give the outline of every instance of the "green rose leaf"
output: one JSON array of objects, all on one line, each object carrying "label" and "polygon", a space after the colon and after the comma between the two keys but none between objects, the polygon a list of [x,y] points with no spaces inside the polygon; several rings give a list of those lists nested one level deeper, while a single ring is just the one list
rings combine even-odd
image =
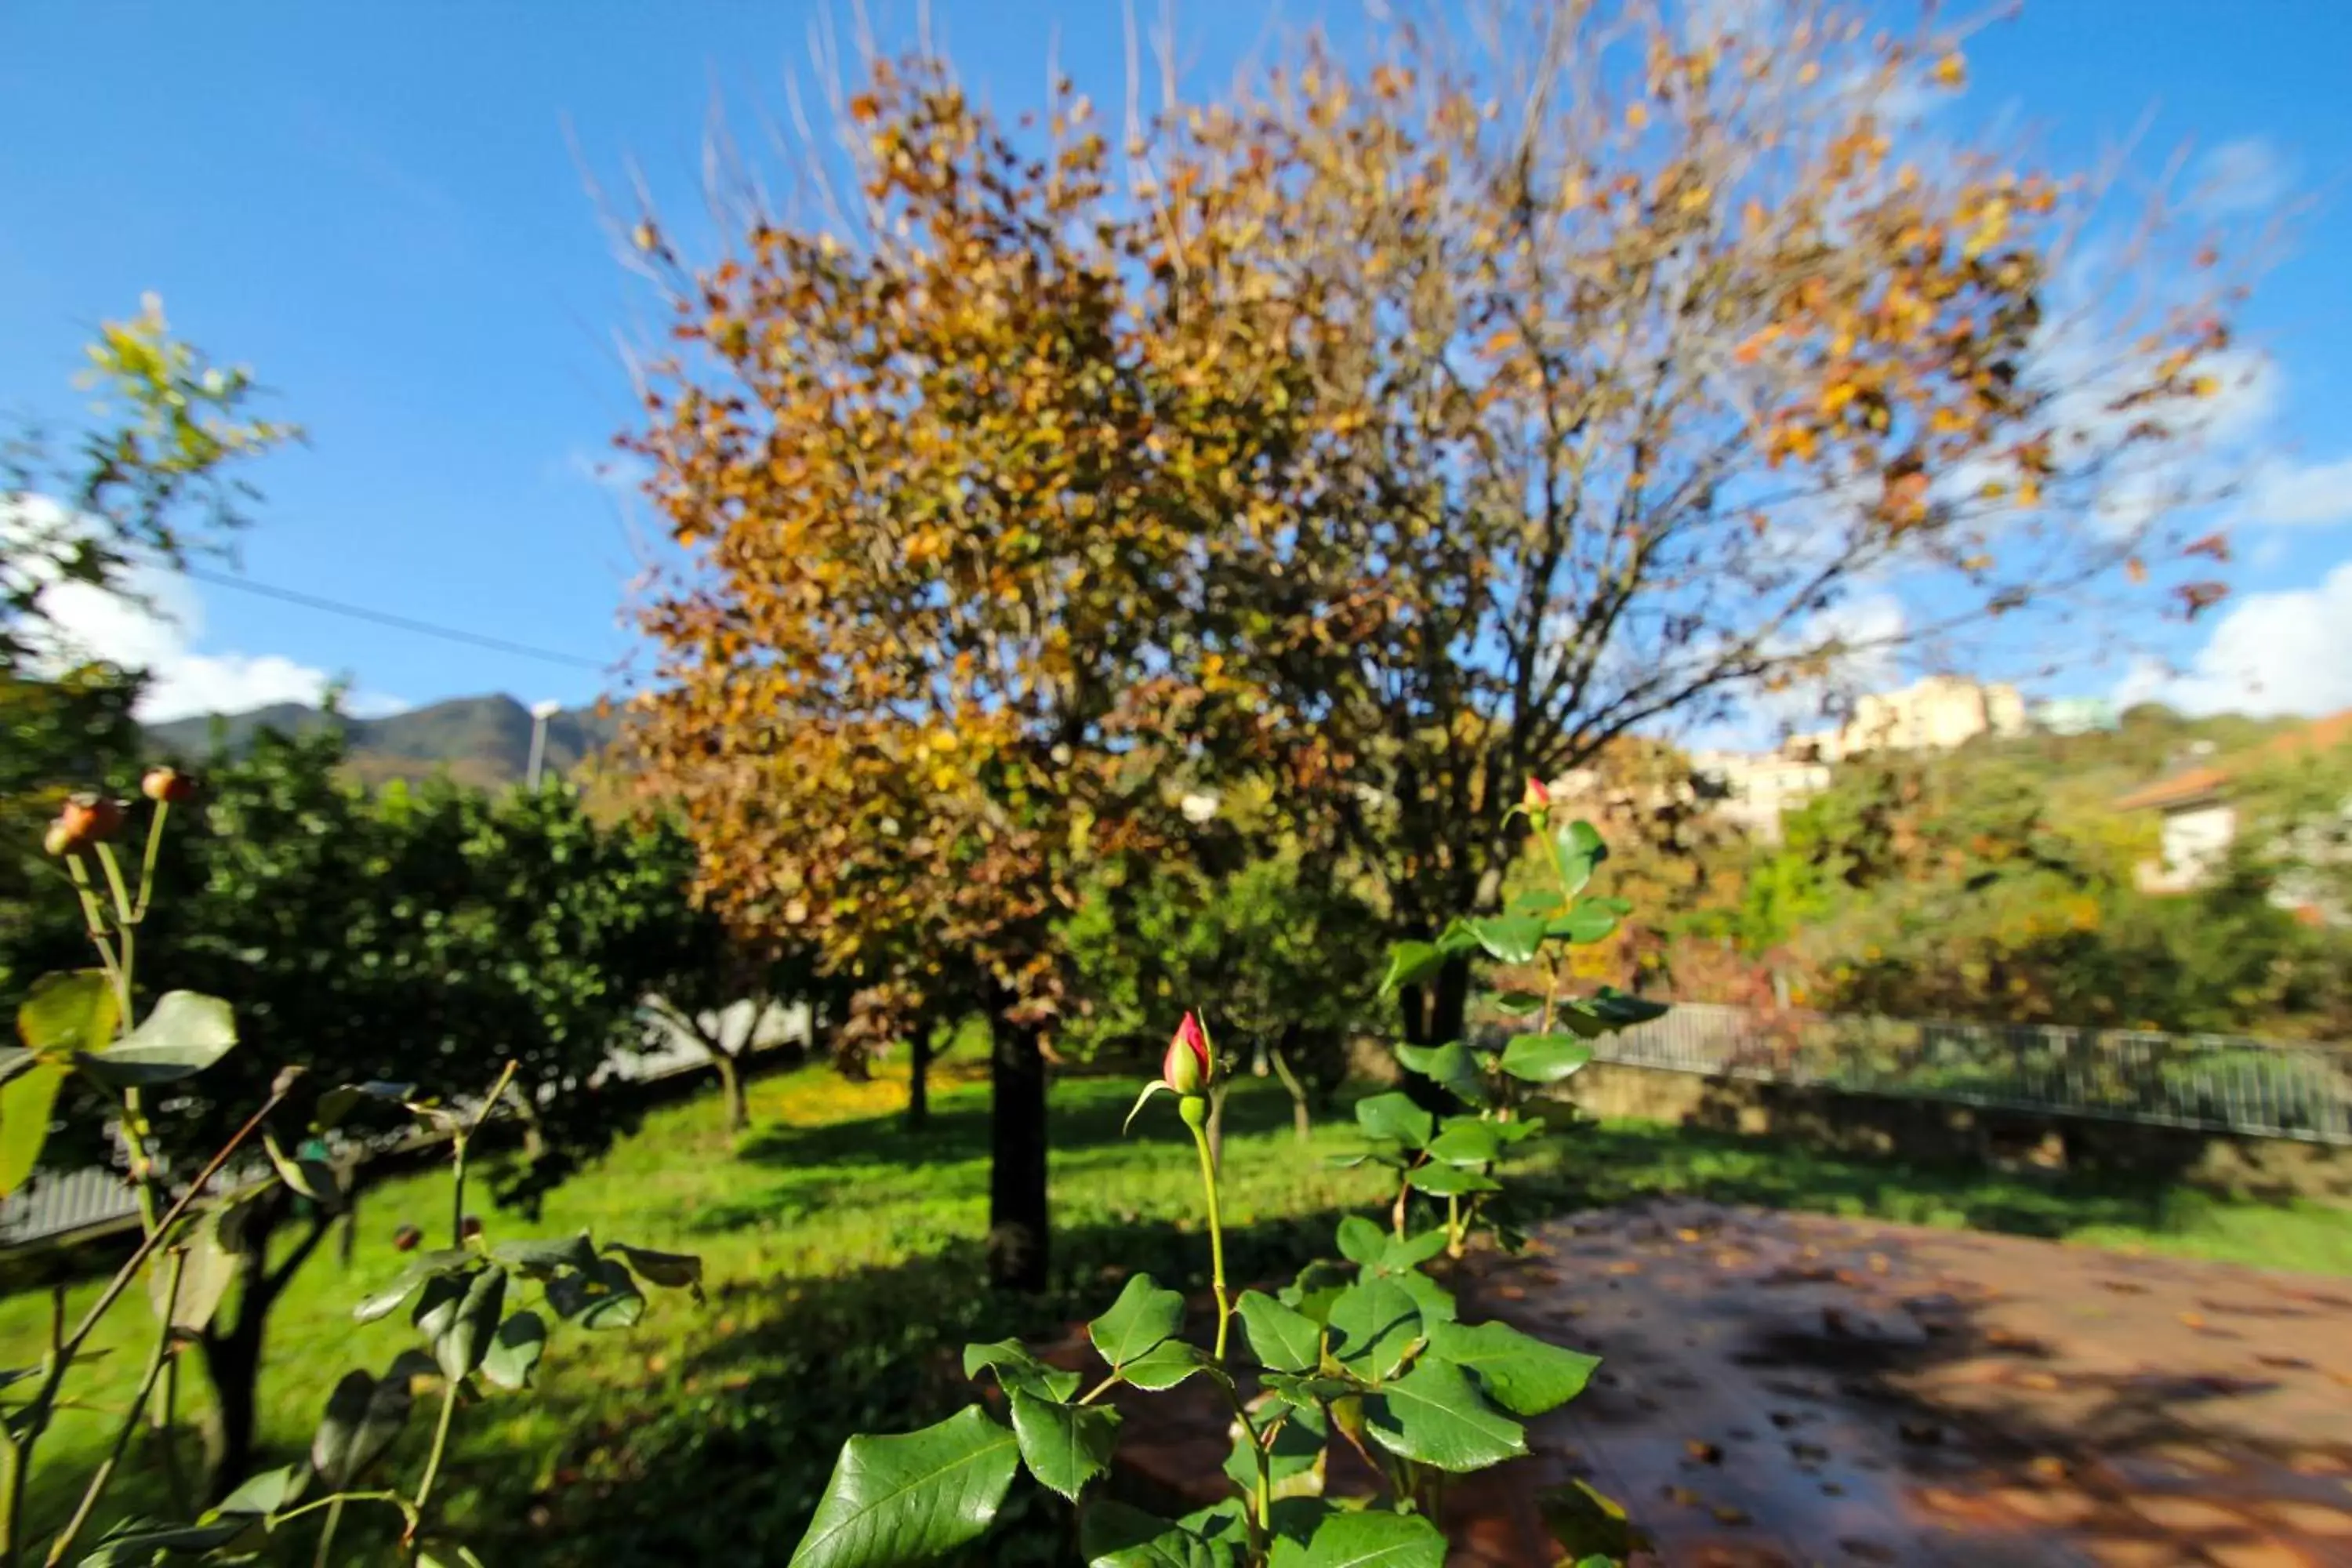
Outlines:
[{"label": "green rose leaf", "polygon": [[191,992],[173,991],[159,997],[148,1016],[121,1042],[76,1056],[77,1064],[93,1079],[115,1088],[159,1085],[188,1078],[212,1066],[237,1043],[233,1011],[225,1000]]},{"label": "green rose leaf", "polygon": [[1255,1289],[1244,1292],[1237,1303],[1248,1344],[1262,1365],[1275,1372],[1308,1373],[1320,1363],[1322,1330],[1311,1318]]},{"label": "green rose leaf", "polygon": [[545,1301],[562,1318],[589,1331],[620,1330],[633,1326],[643,1315],[646,1300],[626,1268],[614,1259],[601,1258],[588,1269],[559,1276],[544,1286]]},{"label": "green rose leaf", "polygon": [[1391,1091],[1357,1101],[1353,1112],[1365,1135],[1417,1149],[1428,1142],[1434,1128],[1434,1117],[1402,1092]]},{"label": "green rose leaf", "polygon": [[565,1271],[585,1271],[593,1267],[598,1255],[589,1236],[585,1232],[567,1237],[521,1238],[499,1242],[489,1250],[491,1258],[530,1279],[547,1280]]},{"label": "green rose leaf", "polygon": [[1087,1325],[1089,1335],[1098,1352],[1117,1371],[1177,1333],[1182,1319],[1182,1298],[1177,1292],[1159,1287],[1148,1273],[1130,1276],[1110,1309]]},{"label": "green rose leaf", "polygon": [[1489,1400],[1518,1416],[1535,1416],[1559,1405],[1581,1393],[1601,1359],[1538,1340],[1504,1322],[1488,1322],[1472,1325],[1441,1321],[1430,1327],[1427,1355],[1469,1370]]},{"label": "green rose leaf", "polygon": [[347,1373],[331,1392],[322,1419],[313,1436],[311,1465],[331,1489],[344,1489],[390,1447],[407,1417],[414,1400],[406,1375],[390,1376],[380,1382],[362,1370]]},{"label": "green rose leaf", "polygon": [[1359,1511],[1335,1510],[1324,1516],[1304,1544],[1286,1536],[1275,1541],[1268,1568],[1443,1568],[1447,1547],[1444,1536],[1425,1517],[1366,1510]]},{"label": "green rose leaf", "polygon": [[1538,888],[1515,894],[1507,901],[1506,913],[1548,917],[1561,910],[1565,901],[1557,889]]},{"label": "green rose leaf", "polygon": [[223,1516],[267,1516],[277,1512],[297,1500],[310,1476],[309,1468],[298,1464],[260,1472],[241,1484],[212,1511]]},{"label": "green rose leaf", "polygon": [[1456,1316],[1456,1303],[1452,1294],[1427,1275],[1415,1269],[1398,1271],[1391,1278],[1412,1300],[1424,1325],[1454,1321]]},{"label": "green rose leaf", "polygon": [[1393,1048],[1401,1062],[1411,1070],[1429,1078],[1468,1104],[1480,1104],[1486,1100],[1486,1087],[1476,1058],[1458,1041],[1432,1047],[1399,1045]]},{"label": "green rose leaf", "polygon": [[453,1383],[462,1379],[479,1365],[498,1332],[504,1300],[507,1275],[503,1268],[492,1266],[468,1277],[461,1300],[456,1304],[445,1326],[433,1332],[432,1352],[444,1375]]},{"label": "green rose leaf", "polygon": [[[1293,1404],[1271,1431],[1271,1445],[1266,1450],[1271,1497],[1320,1496],[1325,1472],[1325,1454],[1328,1437],[1328,1418],[1319,1405],[1310,1400]],[[1255,1487],[1256,1477],[1255,1456],[1247,1432],[1237,1432],[1224,1465],[1224,1472],[1247,1495]],[[1337,1384],[1344,1394],[1350,1385]],[[1267,1424],[1260,1417],[1262,1431]]]},{"label": "green rose leaf", "polygon": [[290,1190],[331,1210],[340,1209],[342,1196],[341,1185],[331,1165],[323,1161],[305,1156],[288,1156],[271,1134],[265,1130],[263,1139],[265,1151],[278,1174]]},{"label": "green rose leaf", "polygon": [[1387,1232],[1364,1215],[1351,1215],[1342,1218],[1336,1229],[1335,1240],[1342,1256],[1350,1261],[1366,1265],[1375,1263],[1386,1250]]},{"label": "green rose leaf", "polygon": [[1592,1048],[1572,1036],[1554,1035],[1524,1035],[1514,1037],[1506,1047],[1501,1059],[1504,1070],[1523,1080],[1541,1084],[1552,1084],[1570,1076],[1592,1059]]},{"label": "green rose leaf", "polygon": [[697,1303],[703,1302],[703,1260],[699,1256],[667,1253],[615,1242],[607,1244],[606,1253],[618,1253],[635,1275],[651,1284],[664,1288],[687,1289]]},{"label": "green rose leaf", "polygon": [[366,1082],[337,1086],[320,1094],[314,1109],[313,1125],[321,1131],[331,1130],[341,1124],[359,1105],[372,1101],[386,1104],[405,1104],[415,1092],[416,1085],[371,1080]]},{"label": "green rose leaf", "polygon": [[1457,1196],[1470,1194],[1500,1190],[1500,1184],[1492,1178],[1473,1168],[1438,1163],[1417,1166],[1407,1173],[1406,1182],[1416,1190],[1438,1196]]},{"label": "green rose leaf", "polygon": [[1540,994],[1520,990],[1512,990],[1500,993],[1492,999],[1497,1010],[1512,1016],[1523,1015],[1539,1011],[1545,999]]},{"label": "green rose leaf", "polygon": [[1530,962],[1538,952],[1546,933],[1545,921],[1533,915],[1502,915],[1470,921],[1470,927],[1480,945],[1493,957],[1505,963],[1521,963]]},{"label": "green rose leaf", "polygon": [[49,1131],[57,1093],[70,1071],[66,1066],[40,1060],[0,1084],[0,1196],[16,1192],[36,1167]]},{"label": "green rose leaf", "polygon": [[1623,1507],[1581,1480],[1573,1480],[1538,1493],[1538,1510],[1555,1539],[1582,1568],[1596,1560],[1609,1568],[1651,1545],[1643,1532],[1633,1526]]},{"label": "green rose leaf", "polygon": [[1331,1305],[1351,1285],[1354,1276],[1342,1266],[1327,1259],[1316,1259],[1302,1268],[1292,1284],[1278,1292],[1278,1300],[1320,1326],[1328,1322]]},{"label": "green rose leaf", "polygon": [[1241,1533],[1231,1519],[1221,1515],[1202,1522],[1202,1529],[1165,1521],[1121,1503],[1105,1500],[1087,1506],[1080,1519],[1080,1550],[1089,1568],[1232,1568],[1235,1561],[1234,1537]]},{"label": "green rose leaf", "polygon": [[1446,956],[1436,945],[1427,942],[1410,941],[1394,943],[1391,947],[1389,963],[1377,994],[1384,998],[1407,985],[1417,984],[1442,967]]},{"label": "green rose leaf", "polygon": [[1438,935],[1435,945],[1442,955],[1447,958],[1463,956],[1475,952],[1482,945],[1473,922],[1457,916],[1450,920]]},{"label": "green rose leaf", "polygon": [[1667,1005],[1627,994],[1612,987],[1605,989],[1582,1002],[1583,1008],[1610,1028],[1619,1028],[1653,1020],[1664,1015],[1669,1009]]},{"label": "green rose leaf", "polygon": [[1382,1251],[1375,1267],[1378,1272],[1398,1276],[1416,1268],[1444,1250],[1448,1237],[1442,1229],[1433,1229],[1407,1238],[1385,1238]]},{"label": "green rose leaf", "polygon": [[892,1436],[858,1435],[845,1442],[808,1531],[790,1560],[791,1568],[886,1568],[933,1560],[978,1537],[992,1522],[1019,1466],[1019,1445],[1014,1433],[991,1420],[978,1408],[968,1408],[942,1422],[914,1433]]},{"label": "green rose leaf", "polygon": [[1598,942],[1613,933],[1618,925],[1618,917],[1608,910],[1598,906],[1591,900],[1582,900],[1564,914],[1552,917],[1546,924],[1545,932],[1548,937],[1580,944]]},{"label": "green rose leaf", "polygon": [[1502,1124],[1473,1117],[1455,1117],[1444,1122],[1426,1151],[1432,1160],[1453,1165],[1483,1166],[1499,1158],[1503,1137],[1499,1130]]},{"label": "green rose leaf", "polygon": [[1214,1363],[1205,1352],[1185,1341],[1171,1338],[1120,1368],[1120,1376],[1128,1383],[1143,1390],[1156,1392],[1178,1385],[1195,1372],[1214,1368]]},{"label": "green rose leaf", "polygon": [[[213,1319],[236,1275],[240,1254],[223,1237],[224,1217],[230,1213],[231,1205],[225,1205],[208,1211],[184,1250],[171,1319],[172,1326],[189,1333],[198,1332]],[[150,1303],[161,1317],[171,1288],[170,1268],[167,1262],[149,1271]]]},{"label": "green rose leaf", "polygon": [[18,1035],[26,1049],[51,1063],[64,1063],[77,1055],[99,1051],[113,1041],[121,1020],[114,990],[106,974],[98,969],[45,973],[33,982],[16,1013]]},{"label": "green rose leaf", "polygon": [[211,1551],[236,1538],[251,1526],[250,1516],[239,1516],[205,1523],[174,1525],[142,1517],[127,1520],[107,1531],[92,1551],[79,1559],[79,1568],[145,1568],[159,1553],[187,1554]]},{"label": "green rose leaf", "polygon": [[544,1321],[534,1311],[525,1310],[515,1312],[499,1324],[495,1335],[481,1359],[480,1369],[485,1378],[499,1387],[513,1390],[526,1389],[546,1347],[547,1329]]},{"label": "green rose leaf", "polygon": [[1365,1277],[1344,1291],[1331,1306],[1329,1327],[1335,1338],[1333,1354],[1341,1364],[1368,1383],[1379,1384],[1393,1373],[1422,1332],[1421,1318],[1412,1298],[1399,1283],[1384,1276]]},{"label": "green rose leaf", "polygon": [[427,1280],[465,1268],[476,1260],[476,1255],[462,1248],[446,1248],[425,1253],[414,1258],[390,1285],[362,1300],[353,1310],[354,1318],[361,1322],[373,1321],[388,1315]]},{"label": "green rose leaf", "polygon": [[1329,1401],[1346,1397],[1358,1392],[1358,1385],[1344,1379],[1314,1373],[1305,1374],[1269,1372],[1262,1375],[1261,1381],[1266,1392],[1280,1403],[1300,1411],[1318,1411]]},{"label": "green rose leaf", "polygon": [[1402,1378],[1366,1398],[1365,1416],[1371,1437],[1394,1454],[1454,1473],[1476,1471],[1528,1452],[1520,1425],[1488,1404],[1461,1369],[1445,1361],[1423,1359]]},{"label": "green rose leaf", "polygon": [[964,1348],[963,1365],[965,1375],[976,1382],[982,1370],[993,1373],[999,1384],[1008,1394],[1024,1393],[1051,1401],[1066,1401],[1077,1389],[1081,1380],[1079,1373],[1055,1369],[1039,1360],[1020,1342],[1010,1339],[992,1343],[968,1343]]},{"label": "green rose leaf", "polygon": [[1074,1502],[1087,1483],[1107,1469],[1116,1439],[1119,1415],[1106,1406],[1081,1406],[1041,1398],[1018,1391],[1011,1397],[1012,1421],[1023,1461],[1039,1482]]},{"label": "green rose leaf", "polygon": [[1589,882],[1595,868],[1606,859],[1608,852],[1600,834],[1589,822],[1578,820],[1561,826],[1554,835],[1554,850],[1566,896],[1572,898]]}]

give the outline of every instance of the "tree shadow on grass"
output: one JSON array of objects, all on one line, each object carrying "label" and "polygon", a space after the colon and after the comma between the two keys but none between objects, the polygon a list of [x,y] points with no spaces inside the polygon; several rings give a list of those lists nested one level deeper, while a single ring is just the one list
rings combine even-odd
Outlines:
[{"label": "tree shadow on grass", "polygon": [[[533,1456],[502,1453],[490,1442],[472,1445],[453,1470],[468,1541],[488,1561],[560,1568],[622,1568],[687,1562],[783,1563],[804,1530],[845,1439],[857,1431],[903,1432],[945,1417],[980,1394],[961,1371],[963,1344],[1007,1338],[1056,1340],[1106,1307],[1129,1272],[1143,1272],[1196,1297],[1207,1288],[1207,1251],[1201,1233],[1168,1222],[1101,1223],[1056,1230],[1051,1289],[1034,1298],[987,1291],[980,1242],[958,1237],[924,1258],[835,1277],[730,1281],[714,1292],[709,1312],[743,1326],[697,1348],[632,1391],[552,1376],[541,1395],[571,1439],[547,1483],[527,1496],[502,1484],[530,1476]],[[1286,1280],[1311,1258],[1331,1256],[1330,1235],[1345,1210],[1335,1209],[1234,1228],[1226,1237],[1234,1282]],[[999,1526],[961,1562],[1013,1564],[1068,1561],[1069,1510],[1024,1479]],[[1193,1336],[1203,1339],[1209,1328],[1197,1299]]]},{"label": "tree shadow on grass", "polygon": [[[991,1111],[986,1099],[958,1096],[958,1101],[934,1110],[923,1130],[908,1131],[896,1112],[812,1127],[770,1126],[752,1133],[738,1148],[737,1158],[748,1165],[784,1172],[782,1178],[740,1200],[701,1208],[687,1227],[690,1235],[709,1235],[791,1225],[837,1205],[871,1203],[872,1192],[854,1177],[878,1170],[920,1173],[925,1199],[942,1204],[981,1196],[987,1192]],[[1117,1155],[1129,1144],[1122,1127],[1133,1098],[1133,1080],[1075,1077],[1056,1082],[1048,1135],[1056,1172],[1064,1177],[1089,1169],[1094,1154]],[[1289,1100],[1278,1091],[1254,1083],[1236,1086],[1225,1103],[1226,1134],[1238,1138],[1269,1132],[1290,1124]]]},{"label": "tree shadow on grass", "polygon": [[1550,1155],[1538,1161],[1522,1186],[1531,1205],[1550,1212],[1613,1205],[1654,1195],[1703,1197],[1713,1201],[2056,1238],[2092,1226],[2152,1226],[2162,1223],[2165,1187],[2077,1176],[2048,1178],[2007,1175],[1972,1164],[1913,1163],[1818,1152],[1792,1143],[1666,1124],[1584,1124],[1563,1133]]}]

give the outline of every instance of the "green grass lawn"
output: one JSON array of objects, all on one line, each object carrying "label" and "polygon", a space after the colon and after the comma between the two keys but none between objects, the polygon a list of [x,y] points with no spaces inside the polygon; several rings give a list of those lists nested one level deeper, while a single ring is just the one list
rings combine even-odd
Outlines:
[{"label": "green grass lawn", "polygon": [[[705,1256],[711,1289],[707,1306],[665,1291],[635,1329],[596,1336],[558,1328],[534,1399],[501,1394],[462,1411],[446,1490],[450,1520],[493,1565],[783,1561],[848,1431],[905,1428],[944,1414],[970,1397],[956,1363],[965,1340],[1057,1334],[1106,1304],[1123,1272],[1140,1268],[1185,1289],[1206,1285],[1191,1152],[1164,1102],[1119,1137],[1133,1082],[1071,1078],[1055,1087],[1055,1288],[1042,1300],[1000,1299],[978,1286],[987,1203],[986,1086],[950,1063],[929,1131],[909,1136],[898,1125],[903,1083],[849,1084],[814,1068],[754,1085],[754,1131],[730,1147],[709,1096],[654,1112],[640,1132],[553,1196],[537,1226],[493,1215],[490,1237],[576,1231]],[[2291,1268],[2352,1273],[2352,1214],[2318,1205],[2276,1208],[1826,1157],[1769,1144],[1631,1123],[1583,1129],[1529,1160],[1529,1187],[1548,1208],[1674,1193],[1944,1226],[1969,1226]],[[381,1370],[414,1336],[404,1312],[363,1328],[350,1321],[350,1303],[400,1268],[389,1238],[401,1223],[446,1224],[446,1173],[393,1181],[364,1197],[350,1268],[322,1253],[297,1282],[273,1324],[264,1392],[268,1443],[287,1458],[301,1452],[329,1386],[354,1364]],[[1270,1279],[1328,1250],[1339,1215],[1381,1201],[1380,1172],[1329,1168],[1324,1157],[1357,1143],[1350,1127],[1334,1124],[1297,1147],[1281,1093],[1251,1082],[1229,1108],[1226,1204],[1234,1275]],[[35,1476],[36,1518],[52,1521],[110,1423],[81,1414],[66,1417]],[[118,1350],[77,1376],[82,1398],[118,1402],[134,1377],[143,1310],[120,1310],[100,1341]],[[0,1366],[37,1360],[47,1302],[24,1296],[0,1301]],[[1045,1560],[1056,1534],[1016,1526],[987,1552],[991,1562]],[[395,1459],[412,1479],[431,1422],[420,1413]],[[345,1529],[354,1563],[380,1532]]]}]

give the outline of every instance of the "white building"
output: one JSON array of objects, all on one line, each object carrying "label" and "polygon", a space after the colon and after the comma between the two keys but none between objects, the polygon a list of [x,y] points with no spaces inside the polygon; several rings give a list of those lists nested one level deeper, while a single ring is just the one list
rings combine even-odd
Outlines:
[{"label": "white building", "polygon": [[1954,749],[1983,733],[2012,737],[2027,729],[2026,705],[2015,687],[1950,675],[1934,675],[1895,692],[1864,695],[1857,700],[1853,717],[1840,729],[1799,738],[1821,760],[1833,762],[1875,750],[1911,751]]},{"label": "white building", "polygon": [[1711,778],[1723,794],[1713,808],[1750,835],[1767,841],[1779,839],[1781,816],[1827,786],[1831,776],[1829,765],[1806,755],[1773,752],[1757,754],[1719,751],[1696,753],[1692,759],[1693,772]]}]

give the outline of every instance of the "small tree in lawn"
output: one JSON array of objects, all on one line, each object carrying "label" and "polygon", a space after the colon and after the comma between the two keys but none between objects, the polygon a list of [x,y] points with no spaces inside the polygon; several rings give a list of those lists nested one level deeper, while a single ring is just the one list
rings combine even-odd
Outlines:
[{"label": "small tree in lawn", "polygon": [[640,825],[631,843],[668,898],[651,939],[661,954],[647,961],[659,976],[657,992],[647,999],[653,1013],[707,1051],[722,1086],[726,1131],[738,1134],[749,1125],[744,1058],[756,1049],[771,1016],[796,1000],[809,1008],[812,1033],[817,1000],[813,955],[804,945],[788,947],[781,956],[759,939],[742,937],[714,910],[692,896],[697,872],[693,843],[667,818]]},{"label": "small tree in lawn", "polygon": [[[336,1081],[486,1082],[506,1060],[532,1115],[524,1144],[489,1163],[490,1190],[526,1205],[628,1125],[628,1110],[586,1087],[612,1052],[637,1043],[641,998],[651,989],[649,930],[682,889],[652,876],[619,834],[596,827],[566,791],[497,800],[445,784],[368,793],[341,780],[341,738],[330,731],[297,739],[263,733],[246,756],[211,768],[186,831],[163,837],[153,874],[159,900],[131,925],[138,942],[172,952],[173,976],[234,1007],[246,1047],[143,1109],[145,1144],[173,1169],[194,1168],[265,1098],[277,1064],[299,1056],[323,1088]],[[219,1237],[220,1290],[187,1325],[213,1389],[209,1470],[215,1497],[244,1479],[257,1437],[257,1382],[273,1311],[300,1270],[363,1194],[368,1167],[343,1163],[325,1186],[281,1183],[236,1205],[236,1226]],[[60,916],[9,933],[12,973],[66,967],[87,941],[85,923]],[[76,1100],[68,1089],[70,1115],[44,1158],[61,1169],[110,1161],[100,1106]],[[178,1358],[167,1369],[158,1414],[170,1425]]]}]

